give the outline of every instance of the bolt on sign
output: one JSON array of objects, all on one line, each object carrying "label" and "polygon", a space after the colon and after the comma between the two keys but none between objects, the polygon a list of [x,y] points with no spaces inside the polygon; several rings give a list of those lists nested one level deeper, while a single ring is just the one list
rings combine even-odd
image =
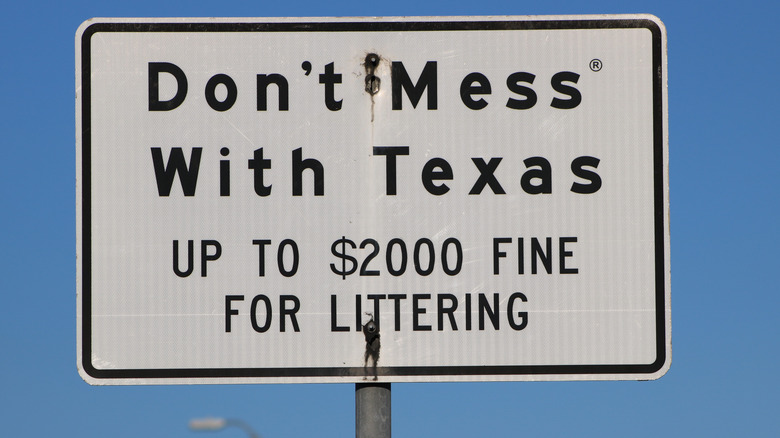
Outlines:
[{"label": "bolt on sign", "polygon": [[668,370],[671,355],[666,40],[663,23],[651,15],[622,16],[231,19],[94,19],[83,23],[76,36],[78,369],[90,384],[246,383],[656,379]]}]

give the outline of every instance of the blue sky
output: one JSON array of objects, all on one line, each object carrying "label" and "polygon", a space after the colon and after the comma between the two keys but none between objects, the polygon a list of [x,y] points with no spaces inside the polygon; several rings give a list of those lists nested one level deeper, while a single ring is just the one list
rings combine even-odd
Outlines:
[{"label": "blue sky", "polygon": [[[0,290],[4,304],[0,319],[0,425],[3,436],[198,437],[185,426],[192,417],[223,416],[244,419],[266,437],[303,436],[344,437],[354,433],[354,387],[350,384],[91,387],[76,372],[74,36],[79,24],[90,17],[270,16],[531,15],[617,13],[652,13],[665,23],[668,35],[673,366],[663,378],[649,382],[463,383],[393,384],[393,428],[396,436],[756,436],[780,436],[780,424],[776,417],[780,387],[776,366],[780,361],[776,310],[780,301],[775,276],[780,240],[777,180],[780,155],[775,131],[780,97],[775,78],[780,62],[775,45],[780,38],[774,19],[780,8],[775,3],[744,1],[726,7],[677,2],[573,1],[534,3],[500,1],[427,3],[415,2],[311,2],[263,3],[224,0],[220,2],[20,2],[5,6],[1,70],[0,147],[5,164],[0,176],[0,194],[4,206],[0,221],[5,232],[0,259]],[[213,434],[227,438],[244,436],[239,429]]]}]

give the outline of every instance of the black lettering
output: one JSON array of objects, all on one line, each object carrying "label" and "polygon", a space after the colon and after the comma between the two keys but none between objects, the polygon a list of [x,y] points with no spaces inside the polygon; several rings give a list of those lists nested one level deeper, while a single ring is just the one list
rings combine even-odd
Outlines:
[{"label": "black lettering", "polygon": [[325,85],[325,106],[331,111],[337,111],[341,109],[342,105],[342,100],[335,101],[335,84],[342,84],[342,74],[334,74],[334,63],[332,62],[325,66],[325,73],[319,75],[319,83]]},{"label": "black lettering", "polygon": [[[470,109],[475,110],[480,110],[486,107],[488,104],[486,100],[482,98],[475,100],[471,97],[474,95],[490,95],[492,91],[490,82],[487,77],[480,73],[476,72],[467,75],[463,80],[460,87],[460,93],[462,102]],[[479,85],[474,85],[475,82]]]},{"label": "black lettering", "polygon": [[478,298],[479,316],[478,322],[479,326],[479,330],[484,330],[485,326],[485,315],[486,313],[495,329],[499,330],[499,316],[498,312],[499,306],[499,293],[493,293],[493,306],[491,307],[489,302],[485,295],[485,294],[480,293]]},{"label": "black lettering", "polygon": [[[388,243],[386,251],[386,263],[388,272],[393,276],[400,276],[405,272],[407,265],[408,258],[406,244],[401,238],[393,238]],[[393,248],[397,246],[400,248],[400,266],[397,270],[393,265]]]},{"label": "black lettering", "polygon": [[379,244],[376,240],[368,238],[362,241],[360,245],[360,249],[364,249],[369,245],[373,247],[371,251],[365,258],[361,265],[360,272],[359,276],[379,276],[380,272],[377,270],[369,270],[368,267],[370,262],[379,254],[380,248]]},{"label": "black lettering", "polygon": [[254,170],[254,189],[256,194],[263,197],[269,196],[271,193],[272,185],[265,186],[263,175],[265,169],[271,169],[271,159],[263,159],[263,148],[259,148],[254,151],[253,158],[248,160],[248,168]]},{"label": "black lettering", "polygon": [[[445,273],[450,276],[456,275],[461,271],[463,260],[463,253],[462,246],[459,240],[453,237],[452,237],[445,240],[442,245],[442,267]],[[448,250],[450,245],[454,245],[456,252],[456,262],[454,268],[450,268],[448,257]]]},{"label": "black lettering", "polygon": [[[413,255],[413,262],[417,273],[422,276],[428,276],[433,272],[435,261],[435,251],[432,240],[425,238],[421,238],[415,243]],[[422,246],[426,246],[428,254],[428,265],[424,270],[422,267],[420,256]]]},{"label": "black lettering", "polygon": [[[552,192],[552,170],[549,161],[542,157],[532,157],[523,161],[527,169],[536,166],[540,167],[540,169],[532,169],[525,172],[521,178],[521,186],[526,193],[531,194],[548,194]],[[531,184],[534,179],[539,179],[539,184]]]},{"label": "black lettering", "polygon": [[408,298],[406,294],[390,294],[387,298],[394,301],[394,331],[400,331],[401,321],[400,300]]},{"label": "black lettering", "polygon": [[549,237],[546,238],[546,251],[543,250],[538,239],[534,237],[531,240],[531,274],[538,274],[537,265],[537,260],[541,260],[545,269],[548,274],[552,274],[552,239]]},{"label": "black lettering", "polygon": [[[447,314],[452,330],[457,331],[457,325],[455,320],[454,313],[458,306],[457,298],[451,294],[441,294],[437,296],[438,304],[438,331],[443,331],[444,323],[444,315]],[[449,300],[450,304],[449,306],[445,306],[444,300]]]},{"label": "black lettering", "polygon": [[[201,240],[201,266],[202,270],[201,274],[202,278],[207,276],[207,262],[217,260],[221,256],[222,250],[221,245],[218,241],[214,240]],[[209,254],[208,249],[211,245],[215,250],[214,254]]]},{"label": "black lettering", "polygon": [[519,99],[509,98],[506,104],[507,108],[518,110],[524,110],[532,108],[537,103],[537,96],[534,90],[519,83],[524,83],[533,84],[535,77],[533,74],[525,72],[517,72],[508,76],[506,84],[507,84],[508,89],[514,93],[526,97],[523,99]]},{"label": "black lettering", "polygon": [[584,194],[591,194],[596,192],[602,187],[602,180],[598,174],[589,170],[583,169],[585,166],[594,168],[598,167],[600,160],[597,158],[589,156],[581,156],[572,161],[571,165],[571,169],[574,175],[580,178],[585,179],[590,181],[590,184],[583,184],[576,182],[572,183],[571,191],[575,193]]},{"label": "black lettering", "polygon": [[511,243],[512,239],[510,238],[493,238],[493,275],[499,275],[499,259],[506,257],[506,252],[500,251],[498,245],[506,243]]},{"label": "black lettering", "polygon": [[258,277],[265,277],[265,247],[271,243],[271,240],[267,239],[263,239],[259,240],[254,240],[251,242],[255,245],[258,245],[259,255],[259,264]]},{"label": "black lettering", "polygon": [[[230,196],[230,160],[220,160],[220,170],[219,174],[220,184],[220,196]],[[229,150],[226,146],[220,149],[220,153],[224,158],[229,154]]]},{"label": "black lettering", "polygon": [[[280,243],[277,254],[277,258],[278,268],[281,274],[286,277],[292,277],[297,273],[299,262],[299,251],[296,242],[290,239],[285,239]],[[284,249],[289,245],[292,249],[292,266],[290,270],[287,270],[284,265]]]},{"label": "black lettering", "polygon": [[409,146],[387,146],[383,147],[377,146],[373,146],[373,155],[382,155],[387,156],[386,165],[386,195],[397,195],[396,180],[396,156],[401,155],[409,155]]},{"label": "black lettering", "polygon": [[331,295],[331,332],[345,332],[349,331],[349,326],[337,326],[337,295]]},{"label": "black lettering", "polygon": [[504,194],[506,193],[495,177],[494,173],[503,158],[495,157],[486,163],[483,158],[472,158],[472,160],[480,172],[480,175],[468,195],[473,195],[480,194],[485,186],[489,185],[494,194]]},{"label": "black lettering", "polygon": [[188,276],[192,274],[194,267],[194,240],[188,240],[188,251],[187,258],[188,262],[186,270],[184,271],[179,270],[179,240],[173,240],[173,267],[174,273],[178,276],[183,278]]},{"label": "black lettering", "polygon": [[[182,70],[174,64],[165,62],[150,62],[148,65],[148,87],[149,111],[169,111],[175,109],[184,102],[188,88],[186,76]],[[159,101],[159,74],[164,72],[173,75],[177,83],[177,90],[174,97],[166,101]]]},{"label": "black lettering", "polygon": [[413,107],[416,108],[426,88],[428,89],[427,96],[427,104],[429,110],[437,110],[437,61],[428,61],[425,66],[416,85],[412,81],[407,72],[402,62],[394,61],[391,67],[392,95],[392,110],[402,110],[402,89],[405,91]]},{"label": "black lettering", "polygon": [[514,312],[514,308],[515,300],[519,299],[519,300],[523,302],[527,302],[526,296],[521,293],[517,292],[512,294],[508,300],[507,309],[508,322],[511,328],[518,331],[523,330],[527,325],[527,320],[528,312],[517,312],[517,317],[521,319],[521,322],[518,324],[515,319],[513,312]]},{"label": "black lettering", "polygon": [[276,84],[278,91],[278,107],[280,111],[287,111],[289,108],[289,89],[288,82],[285,77],[279,74],[272,74],[268,75],[262,74],[257,74],[257,111],[267,111],[267,89],[270,84]]},{"label": "black lettering", "polygon": [[231,332],[231,316],[240,314],[238,310],[232,308],[232,301],[244,301],[244,295],[227,295],[225,301],[225,332]]},{"label": "black lettering", "polygon": [[423,325],[419,323],[419,316],[426,313],[426,309],[420,306],[419,300],[427,300],[431,299],[431,294],[413,294],[413,316],[413,331],[431,331],[432,327],[429,325]]},{"label": "black lettering", "polygon": [[385,294],[368,294],[367,297],[368,300],[374,300],[373,311],[373,319],[375,323],[378,331],[380,327],[380,301],[387,298]]},{"label": "black lettering", "polygon": [[[300,301],[296,296],[290,295],[280,295],[280,331],[284,333],[286,328],[285,326],[286,316],[290,318],[293,328],[295,332],[300,332],[300,330],[297,319],[296,314],[300,309]],[[287,302],[292,302],[293,307],[289,309],[287,307]]]},{"label": "black lettering", "polygon": [[197,181],[202,151],[202,148],[193,148],[190,160],[190,166],[188,167],[185,160],[182,149],[178,147],[172,148],[167,163],[164,165],[161,148],[153,147],[151,151],[154,169],[159,196],[166,197],[170,195],[171,190],[175,176],[178,173],[184,196],[194,196],[196,188]]},{"label": "black lettering", "polygon": [[472,309],[471,294],[466,292],[465,297],[465,313],[464,311],[466,321],[465,322],[465,329],[469,332],[472,328],[472,314],[471,316]]},{"label": "black lettering", "polygon": [[362,332],[362,299],[361,295],[356,295],[355,298],[355,328],[357,332]]},{"label": "black lettering", "polygon": [[305,169],[310,169],[314,174],[314,196],[324,196],[324,170],[322,164],[317,160],[312,158],[302,159],[302,148],[298,148],[293,151],[293,163],[292,167],[293,189],[293,196],[302,196],[302,174]]},{"label": "black lettering", "polygon": [[453,180],[453,172],[451,167],[447,161],[441,158],[433,158],[424,165],[422,172],[422,181],[423,185],[428,192],[435,195],[442,195],[446,193],[450,190],[448,186],[443,183],[439,185],[434,184],[434,181],[439,180]]},{"label": "black lettering", "polygon": [[566,243],[577,243],[577,237],[561,237],[559,240],[559,266],[561,274],[578,274],[578,268],[566,268],[566,258],[571,257],[574,253],[571,251],[566,251]]},{"label": "black lettering", "polygon": [[518,246],[518,275],[524,275],[524,251],[523,247],[524,243],[524,238],[520,237],[521,238],[517,238]]},{"label": "black lettering", "polygon": [[[270,300],[266,295],[256,295],[251,302],[250,315],[250,321],[253,328],[256,332],[263,333],[269,329],[272,321],[272,308]],[[257,314],[258,301],[262,301],[265,306],[265,320],[264,325],[260,326],[258,325]]]},{"label": "black lettering", "polygon": [[568,85],[564,85],[564,82],[577,83],[579,78],[579,74],[566,71],[557,73],[551,78],[551,84],[554,90],[562,94],[569,96],[569,99],[562,99],[554,97],[551,103],[552,107],[560,109],[572,109],[576,107],[581,103],[582,97],[578,89]]},{"label": "black lettering", "polygon": [[[237,88],[235,83],[228,75],[222,74],[218,74],[210,78],[206,85],[205,92],[206,101],[211,108],[220,112],[225,111],[231,108],[237,99]],[[224,85],[227,91],[226,97],[223,101],[219,101],[216,96],[216,87],[221,84]]]}]

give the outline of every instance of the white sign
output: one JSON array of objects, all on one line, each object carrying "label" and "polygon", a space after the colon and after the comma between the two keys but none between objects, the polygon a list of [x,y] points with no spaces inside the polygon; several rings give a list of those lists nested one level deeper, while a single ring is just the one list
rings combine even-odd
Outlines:
[{"label": "white sign", "polygon": [[655,379],[668,370],[671,352],[667,157],[666,49],[664,26],[655,16],[295,19],[102,19],[85,22],[77,33],[77,157],[78,367],[83,378],[92,384],[227,383],[300,382]]}]

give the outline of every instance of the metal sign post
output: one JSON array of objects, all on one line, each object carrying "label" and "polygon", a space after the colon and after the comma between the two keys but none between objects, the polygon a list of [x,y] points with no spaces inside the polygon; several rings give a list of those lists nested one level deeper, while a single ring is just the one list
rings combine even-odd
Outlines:
[{"label": "metal sign post", "polygon": [[355,398],[356,438],[391,438],[391,383],[355,383]]}]

